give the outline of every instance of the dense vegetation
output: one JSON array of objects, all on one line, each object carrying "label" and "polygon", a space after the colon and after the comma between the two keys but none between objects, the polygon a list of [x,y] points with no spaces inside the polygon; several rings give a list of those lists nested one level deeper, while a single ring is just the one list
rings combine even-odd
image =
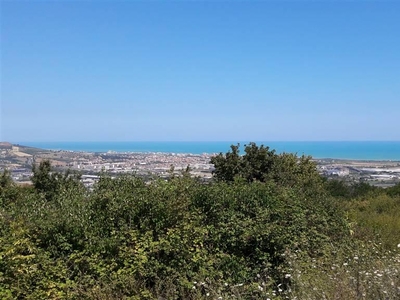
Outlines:
[{"label": "dense vegetation", "polygon": [[79,174],[54,172],[46,161],[33,168],[32,186],[16,186],[6,171],[0,177],[0,299],[300,299],[399,299],[400,292],[400,185],[384,190],[361,184],[349,186],[339,181],[325,181],[318,174],[314,164],[309,157],[298,157],[292,154],[277,154],[269,148],[251,143],[245,149],[245,155],[239,155],[239,146],[232,146],[230,152],[216,156],[211,160],[215,167],[215,181],[205,184],[190,176],[189,169],[180,176],[173,175],[167,180],[155,177],[148,182],[133,175],[111,178],[105,173],[91,191],[81,184]]}]

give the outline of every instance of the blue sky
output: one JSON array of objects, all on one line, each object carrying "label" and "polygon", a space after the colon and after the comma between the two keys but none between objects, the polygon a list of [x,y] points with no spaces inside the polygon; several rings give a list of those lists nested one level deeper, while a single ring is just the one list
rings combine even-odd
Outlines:
[{"label": "blue sky", "polygon": [[247,1],[1,1],[1,117],[0,140],[13,142],[34,141],[246,141],[359,140],[400,140],[400,1]]}]

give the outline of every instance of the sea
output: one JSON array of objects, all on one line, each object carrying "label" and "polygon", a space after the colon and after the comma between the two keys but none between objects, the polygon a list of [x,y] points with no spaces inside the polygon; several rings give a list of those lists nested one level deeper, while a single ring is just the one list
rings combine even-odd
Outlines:
[{"label": "sea", "polygon": [[[265,145],[279,153],[295,153],[298,155],[309,155],[316,159],[330,158],[335,159],[364,160],[383,160],[400,161],[400,141],[288,141],[257,141],[256,145]],[[202,142],[168,142],[164,141],[160,142],[109,142],[21,142],[20,145],[35,147],[44,149],[55,150],[83,151],[88,152],[130,152],[153,153],[186,153],[199,154],[208,153],[212,154],[221,152],[225,153],[230,150],[230,145],[236,145],[238,142],[222,141]],[[242,153],[245,145],[249,142],[239,142]]]}]

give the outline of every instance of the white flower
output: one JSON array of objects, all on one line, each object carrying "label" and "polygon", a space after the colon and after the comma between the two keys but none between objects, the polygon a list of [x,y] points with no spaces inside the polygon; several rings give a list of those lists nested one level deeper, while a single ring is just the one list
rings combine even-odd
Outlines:
[{"label": "white flower", "polygon": [[397,246],[397,248],[400,248],[400,242]]},{"label": "white flower", "polygon": [[234,287],[239,287],[243,286],[243,283],[239,283],[239,284],[234,285]]},{"label": "white flower", "polygon": [[289,274],[285,274],[285,277],[286,279],[291,277],[291,275]]}]

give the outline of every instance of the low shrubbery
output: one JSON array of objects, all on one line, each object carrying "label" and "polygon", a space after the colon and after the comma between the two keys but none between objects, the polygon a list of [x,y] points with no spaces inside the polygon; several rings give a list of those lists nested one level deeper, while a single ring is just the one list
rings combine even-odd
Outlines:
[{"label": "low shrubbery", "polygon": [[[246,176],[235,175],[232,181],[220,180],[207,184],[201,183],[187,173],[165,180],[154,178],[149,183],[135,176],[124,176],[114,179],[104,174],[91,192],[87,191],[80,183],[78,175],[50,173],[50,165],[42,165],[34,169],[34,187],[16,187],[4,173],[0,181],[0,299],[271,299],[396,299],[399,295],[400,258],[396,240],[399,236],[399,197],[381,190],[377,195],[365,192],[349,197],[333,197],[309,160],[303,157],[300,165],[296,165],[295,156],[285,155],[273,164],[273,176],[259,180],[250,180],[255,161],[244,163]],[[219,155],[220,163],[224,165],[224,156]],[[252,154],[258,153],[252,145]]]}]

